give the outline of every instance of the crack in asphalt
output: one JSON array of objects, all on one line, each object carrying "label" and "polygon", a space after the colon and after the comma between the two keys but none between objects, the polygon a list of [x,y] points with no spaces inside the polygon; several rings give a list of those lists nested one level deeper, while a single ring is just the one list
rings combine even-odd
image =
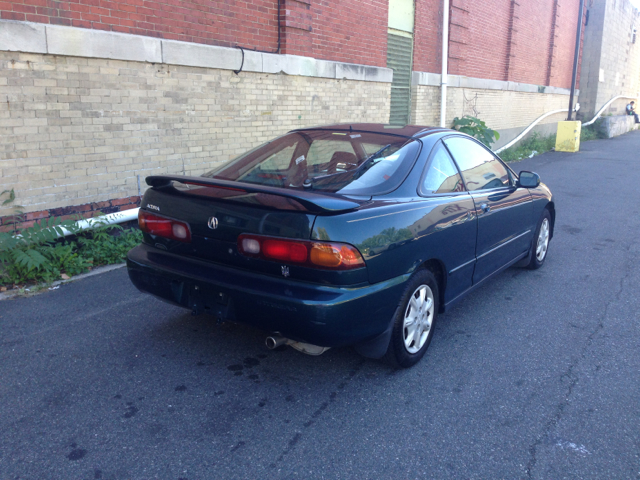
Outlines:
[{"label": "crack in asphalt", "polygon": [[[366,359],[361,359],[349,373],[346,379],[341,382],[334,391],[330,392],[328,401],[324,401],[311,415],[307,421],[303,423],[303,428],[308,428],[312,426],[328,407],[332,403],[335,401],[338,391],[342,391],[359,372],[366,363]],[[294,434],[294,435],[288,442],[286,447],[282,452],[275,462],[270,465],[271,468],[276,468],[278,463],[282,461],[286,455],[287,455],[292,451],[303,436],[303,432],[299,431]]]},{"label": "crack in asphalt", "polygon": [[[631,273],[630,262],[624,262],[625,274],[620,280],[618,290],[614,297],[608,301],[598,323],[593,331],[589,334],[577,360],[570,365],[566,372],[560,376],[560,380],[568,379],[569,383],[563,402],[559,403],[556,408],[556,412],[547,423],[541,435],[530,445],[529,450],[530,459],[526,467],[526,474],[529,479],[533,479],[533,471],[537,462],[537,449],[548,436],[551,429],[559,423],[564,413],[565,409],[569,404],[575,385],[578,383],[579,377],[574,375],[574,371],[586,357],[586,353],[592,344],[594,339],[599,332],[604,329],[604,321],[607,317],[609,308],[614,302],[618,302],[624,290],[624,283],[629,277]],[[630,253],[631,244],[626,249],[627,253]],[[640,480],[640,473],[638,479]]]}]

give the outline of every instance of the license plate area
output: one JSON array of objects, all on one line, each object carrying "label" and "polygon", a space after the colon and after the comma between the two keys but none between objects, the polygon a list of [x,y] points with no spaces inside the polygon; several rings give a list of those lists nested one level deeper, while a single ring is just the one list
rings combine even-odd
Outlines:
[{"label": "license plate area", "polygon": [[235,320],[235,316],[232,305],[232,301],[226,293],[206,286],[192,284],[189,288],[189,307],[194,315],[205,313],[216,317],[218,321],[231,320]]}]

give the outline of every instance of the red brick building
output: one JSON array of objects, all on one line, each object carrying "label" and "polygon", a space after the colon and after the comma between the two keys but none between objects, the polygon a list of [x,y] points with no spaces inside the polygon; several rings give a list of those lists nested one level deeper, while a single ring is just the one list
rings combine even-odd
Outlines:
[{"label": "red brick building", "polygon": [[[61,212],[111,210],[133,207],[143,188],[146,174],[162,172],[199,174],[276,135],[299,126],[356,121],[439,124],[443,17],[444,0],[0,0],[0,191],[15,188],[19,202],[32,217]],[[579,0],[451,0],[449,10],[447,122],[467,114],[479,117],[502,134],[502,145],[541,114],[568,107]],[[541,130],[551,132],[563,113],[549,118]],[[11,212],[0,206],[0,220]]]},{"label": "red brick building", "polygon": [[[203,1],[191,0],[158,1],[152,0],[4,0],[0,2],[0,18],[117,32],[212,45],[263,50],[301,56],[381,67],[386,66],[389,0],[290,0]],[[450,8],[450,74],[568,88],[570,86],[579,0],[530,0],[523,2],[508,0],[452,0]],[[441,68],[442,28],[442,0],[415,0],[413,70],[439,73]]]}]

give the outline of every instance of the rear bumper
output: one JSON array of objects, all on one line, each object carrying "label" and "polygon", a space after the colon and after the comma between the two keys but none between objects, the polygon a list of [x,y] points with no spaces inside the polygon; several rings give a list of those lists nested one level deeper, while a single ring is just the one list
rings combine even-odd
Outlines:
[{"label": "rear bumper", "polygon": [[291,339],[320,346],[333,347],[357,344],[373,339],[387,331],[408,275],[404,275],[380,283],[353,288],[337,287],[308,283],[249,272],[191,258],[176,255],[145,245],[140,245],[130,251],[127,257],[128,273],[133,284],[140,290],[199,313],[210,313],[222,319],[248,324],[269,332],[278,332]]}]

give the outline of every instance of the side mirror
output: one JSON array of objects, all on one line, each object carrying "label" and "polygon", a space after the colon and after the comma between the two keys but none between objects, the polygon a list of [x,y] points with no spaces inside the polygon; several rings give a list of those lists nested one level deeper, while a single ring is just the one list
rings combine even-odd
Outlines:
[{"label": "side mirror", "polygon": [[539,186],[541,182],[540,177],[537,173],[532,172],[528,171],[521,171],[519,174],[518,186],[526,188],[535,188]]}]

